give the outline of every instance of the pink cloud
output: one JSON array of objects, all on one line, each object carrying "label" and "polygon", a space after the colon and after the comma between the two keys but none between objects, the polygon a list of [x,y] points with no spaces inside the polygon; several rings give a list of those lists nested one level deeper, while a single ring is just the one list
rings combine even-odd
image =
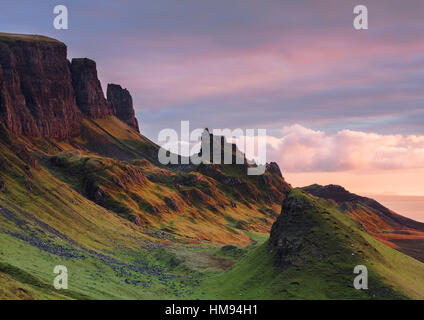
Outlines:
[{"label": "pink cloud", "polygon": [[403,169],[424,168],[424,136],[411,135],[407,136],[401,135],[386,135],[348,130],[340,131],[334,134],[327,134],[322,131],[312,130],[299,125],[283,127],[283,138],[270,137],[268,143],[270,147],[270,158],[275,158],[286,172],[321,172],[363,170],[388,170]]},{"label": "pink cloud", "polygon": [[[342,32],[332,31],[324,38],[302,29],[295,29],[282,35],[280,30],[274,30],[274,41],[249,48],[221,48],[209,39],[184,36],[164,36],[144,39],[132,50],[137,54],[124,58],[111,59],[105,64],[110,66],[104,76],[106,82],[110,78],[124,82],[132,92],[140,92],[141,106],[149,108],[166,107],[224,95],[248,94],[253,95],[271,90],[284,90],[284,97],[301,97],[305,94],[333,88],[357,86],[366,87],[396,79],[392,71],[381,68],[370,73],[378,63],[395,59],[402,55],[403,62],[413,58],[414,53],[424,51],[424,43],[416,38],[397,46],[373,37],[364,37],[359,43]],[[386,99],[398,98],[399,92],[385,92]],[[128,38],[128,42],[137,43],[138,38]],[[186,48],[207,48],[208,50],[190,50]]]}]

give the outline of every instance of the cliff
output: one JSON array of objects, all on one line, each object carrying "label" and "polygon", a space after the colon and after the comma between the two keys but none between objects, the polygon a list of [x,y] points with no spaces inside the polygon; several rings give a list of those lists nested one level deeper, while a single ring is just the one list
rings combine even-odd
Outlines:
[{"label": "cliff", "polygon": [[275,251],[275,265],[284,268],[301,263],[302,259],[300,255],[302,251],[306,251],[308,256],[314,256],[319,252],[319,248],[307,236],[311,234],[311,230],[318,224],[315,220],[310,218],[310,214],[308,214],[308,210],[312,209],[312,202],[301,196],[291,196],[292,192],[287,192],[282,205],[281,214],[272,226],[270,235],[269,244]]},{"label": "cliff", "polygon": [[92,60],[85,58],[72,59],[71,68],[72,82],[75,92],[77,104],[84,115],[90,118],[102,118],[114,114],[110,103],[105,99],[101,85],[97,75],[96,63]]},{"label": "cliff", "polygon": [[118,86],[111,88],[111,102],[105,98],[97,74],[96,63],[89,59],[73,59],[71,64],[67,59],[67,46],[61,42],[51,38],[33,35],[23,35],[0,33],[0,120],[13,134],[31,137],[44,137],[65,140],[79,135],[83,116],[92,119],[103,118],[114,115],[138,131],[138,124],[134,114],[132,99],[128,91]]},{"label": "cliff", "polygon": [[36,136],[43,136],[61,139],[65,139],[78,134],[82,116],[76,104],[67,57],[67,48],[63,43],[47,37],[6,34],[0,34],[0,110],[1,120],[7,128],[17,135]]},{"label": "cliff", "polygon": [[135,110],[134,112],[132,97],[127,89],[123,89],[120,85],[112,84],[108,84],[107,91],[107,99],[110,103],[115,115],[121,120],[139,132],[138,122],[135,116]]}]

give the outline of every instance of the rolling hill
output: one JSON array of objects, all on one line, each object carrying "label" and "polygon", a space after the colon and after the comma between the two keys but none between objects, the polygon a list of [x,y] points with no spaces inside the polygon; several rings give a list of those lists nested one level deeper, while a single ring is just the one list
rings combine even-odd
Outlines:
[{"label": "rolling hill", "polygon": [[373,199],[356,195],[349,192],[342,187],[334,185],[325,186],[313,185],[312,186],[304,187],[303,190],[313,195],[332,201],[343,212],[352,218],[361,223],[361,225],[367,232],[380,241],[423,262],[424,262],[424,223],[415,221],[402,216],[385,207]]},{"label": "rolling hill", "polygon": [[[423,281],[424,277],[424,264],[381,243],[364,230],[359,222],[352,219],[331,202],[311,195],[299,189],[292,189],[283,202],[281,214],[273,226],[269,240],[252,250],[231,269],[219,275],[206,280],[204,286],[212,298],[231,298],[237,296],[244,299],[403,299],[408,298],[423,299],[424,295]],[[368,268],[369,290],[358,290],[353,287],[354,271],[355,265],[364,265]]]}]

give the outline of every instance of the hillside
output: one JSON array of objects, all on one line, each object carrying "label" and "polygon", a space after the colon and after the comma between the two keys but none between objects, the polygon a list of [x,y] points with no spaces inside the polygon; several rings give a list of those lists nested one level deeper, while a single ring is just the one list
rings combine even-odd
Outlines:
[{"label": "hillside", "polygon": [[360,222],[362,227],[370,234],[380,241],[423,262],[424,262],[424,224],[407,218],[400,215],[385,207],[376,201],[372,199],[356,195],[339,186],[333,185],[326,186],[312,185],[302,189],[311,194],[334,202],[337,207],[343,212],[352,218]]},{"label": "hillside", "polygon": [[[291,188],[273,166],[261,177],[248,177],[245,169],[230,165],[207,165],[177,167],[160,165],[157,160],[158,146],[140,134],[129,92],[118,85],[108,85],[107,99],[103,95],[94,60],[74,59],[70,64],[66,59],[66,45],[40,36],[22,36],[2,34],[0,41],[0,115],[0,276],[0,298],[144,298],[189,296],[181,280],[189,285],[195,275],[185,269],[173,271],[181,263],[176,255],[188,254],[182,246],[199,245],[206,258],[227,266],[232,265],[235,261],[210,254],[216,246],[226,244],[245,246],[256,243],[254,234],[267,234],[278,213],[284,190]],[[51,288],[53,266],[65,264],[78,278],[69,291],[59,293]],[[31,81],[28,76],[36,74],[40,81]],[[60,80],[54,71],[62,71]]]},{"label": "hillside", "polygon": [[[170,278],[179,283],[181,277],[191,279],[191,272],[180,271],[175,274],[167,270],[169,261],[180,264],[173,251],[176,244],[197,244],[205,247],[207,257],[211,247],[221,244],[250,245],[253,241],[248,232],[268,233],[283,195],[276,191],[274,200],[270,202],[269,191],[287,188],[283,178],[268,172],[264,175],[270,179],[269,186],[260,178],[234,178],[241,190],[227,185],[228,172],[218,166],[214,167],[213,174],[220,173],[215,178],[201,173],[201,169],[185,172],[159,167],[148,161],[149,155],[129,162],[102,156],[89,150],[92,136],[80,136],[69,142],[38,139],[34,141],[15,137],[3,128],[0,145],[1,164],[0,177],[2,188],[0,195],[0,232],[1,242],[0,259],[3,282],[0,293],[1,297],[50,298],[82,297],[99,298],[130,298],[179,297],[178,291],[169,289]],[[111,139],[110,148],[131,154],[134,146],[139,145],[137,151],[153,149],[155,145],[114,117],[97,121],[85,120],[86,124],[98,129],[99,122],[102,126],[95,138]],[[50,288],[53,266],[63,263],[79,275],[79,279],[68,296],[59,295]],[[98,281],[105,284],[105,288],[98,288]],[[76,150],[74,140],[81,143]]]},{"label": "hillside", "polygon": [[[230,298],[238,295],[243,299],[401,299],[408,298],[423,299],[424,264],[379,242],[362,229],[360,224],[344,214],[330,202],[307,194],[295,188],[284,200],[280,217],[273,226],[269,240],[259,247],[253,250],[231,269],[206,281],[203,288],[214,298]],[[356,290],[353,286],[353,270],[356,265],[364,265],[368,267],[369,279],[369,290]]]},{"label": "hillside", "polygon": [[[218,164],[224,150],[208,146],[200,154],[209,149],[213,159],[200,164],[164,165],[158,161],[159,146],[141,134],[143,128],[135,117],[133,102],[129,91],[119,85],[109,84],[105,96],[97,75],[97,64],[86,57],[68,61],[66,44],[41,36],[0,34],[0,299],[321,299],[388,299],[423,298],[424,264],[398,251],[420,259],[423,250],[402,245],[403,240],[421,239],[424,228],[422,224],[400,216],[370,199],[356,196],[339,187],[323,187],[316,185],[301,190],[292,188],[285,180],[278,165],[272,162],[267,164],[265,174],[256,176],[247,175],[247,170],[255,164],[223,137],[211,135],[206,128],[205,135],[230,147],[232,157],[242,156],[242,164]],[[359,291],[352,289],[353,267],[358,264],[368,265],[370,272],[370,291]],[[67,266],[69,274],[69,289],[58,291],[53,288],[54,268],[57,264]]]}]

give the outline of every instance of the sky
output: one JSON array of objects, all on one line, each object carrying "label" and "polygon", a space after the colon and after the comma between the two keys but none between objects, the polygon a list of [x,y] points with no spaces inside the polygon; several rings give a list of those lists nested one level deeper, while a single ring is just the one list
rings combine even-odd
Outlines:
[{"label": "sky", "polygon": [[[294,186],[313,184],[339,184],[358,194],[424,196],[424,0],[371,0],[367,1],[313,0],[286,1],[282,0],[175,0],[135,1],[125,0],[81,1],[22,0],[10,2],[0,8],[0,30],[4,32],[42,34],[56,38],[68,44],[68,57],[87,57],[95,60],[103,87],[112,82],[120,84],[131,92],[142,133],[156,142],[159,131],[165,128],[180,129],[180,120],[189,120],[191,128],[267,129],[269,140],[267,159],[278,162],[286,179]],[[67,5],[69,12],[69,30],[54,30],[53,25],[53,7],[58,4]],[[369,13],[369,29],[358,31],[353,28],[353,8],[359,4],[366,5]]]}]

